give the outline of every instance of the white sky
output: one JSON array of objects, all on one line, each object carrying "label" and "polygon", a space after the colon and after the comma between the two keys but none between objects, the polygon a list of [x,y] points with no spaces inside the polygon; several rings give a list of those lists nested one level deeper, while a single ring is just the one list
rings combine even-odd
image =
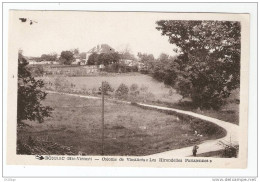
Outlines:
[{"label": "white sky", "polygon": [[41,56],[41,54],[55,52],[59,54],[61,51],[75,48],[79,48],[80,52],[84,52],[99,44],[105,43],[119,51],[119,50],[127,45],[129,46],[135,55],[139,52],[146,53],[152,53],[156,58],[162,53],[166,53],[170,55],[174,55],[173,48],[176,47],[168,42],[168,37],[162,36],[160,31],[156,30],[156,21],[158,20],[165,19],[165,17],[159,17],[162,15],[158,13],[122,13],[78,12],[66,12],[62,11],[58,12],[43,11],[29,12],[23,11],[19,16],[37,21],[37,23],[30,26],[29,23],[22,23],[18,20],[17,26],[17,31],[19,31],[19,46],[23,51],[24,55],[29,56]]}]

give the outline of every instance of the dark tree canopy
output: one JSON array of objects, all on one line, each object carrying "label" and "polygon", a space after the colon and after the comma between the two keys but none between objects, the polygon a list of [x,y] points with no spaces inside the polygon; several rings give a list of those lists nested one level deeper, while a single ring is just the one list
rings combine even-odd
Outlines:
[{"label": "dark tree canopy", "polygon": [[41,90],[44,85],[43,81],[41,80],[36,80],[32,77],[30,72],[27,68],[28,63],[26,59],[21,55],[23,54],[19,54],[18,61],[18,92],[17,113],[17,120],[19,124],[23,120],[36,120],[39,122],[43,122],[45,117],[46,117],[50,116],[50,112],[54,109],[48,106],[43,106],[41,103],[42,100],[44,100],[47,94]]},{"label": "dark tree canopy", "polygon": [[168,85],[174,86],[177,76],[176,71],[177,65],[175,61],[177,59],[174,57],[170,57],[169,55],[165,54],[161,54],[157,60],[153,62],[152,70],[151,72],[153,77],[158,80],[163,82]]},{"label": "dark tree canopy", "polygon": [[92,53],[88,58],[88,63],[87,61],[88,65],[97,65],[98,63],[98,56],[100,56],[96,53]]},{"label": "dark tree canopy", "polygon": [[74,60],[74,53],[70,51],[62,51],[60,56],[60,60],[62,64],[70,65]]},{"label": "dark tree canopy", "polygon": [[224,99],[228,97],[233,89],[238,88],[240,83],[240,70],[241,34],[240,36],[241,28],[239,22],[229,21],[188,21],[166,20],[157,21],[157,30],[161,31],[163,35],[169,36],[169,42],[176,45],[180,48],[173,74],[177,75],[175,81],[175,85],[180,94],[186,97],[191,97],[194,103],[202,107],[208,107],[219,108],[224,103]]},{"label": "dark tree canopy", "polygon": [[117,63],[119,62],[120,56],[117,52],[112,52],[114,53],[100,53],[102,54],[93,53],[89,56],[88,60],[88,64],[91,65],[98,65],[102,64],[106,66],[109,65],[114,64],[112,63]]}]

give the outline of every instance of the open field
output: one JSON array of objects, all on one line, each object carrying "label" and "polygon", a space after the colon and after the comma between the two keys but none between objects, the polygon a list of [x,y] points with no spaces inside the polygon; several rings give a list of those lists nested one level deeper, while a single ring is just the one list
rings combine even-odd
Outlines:
[{"label": "open field", "polygon": [[[132,105],[110,102],[105,102],[105,155],[134,155],[138,156],[147,155],[194,145],[200,143],[205,140],[220,138],[225,136],[226,132],[221,128],[211,123],[188,117],[178,117],[174,115],[153,110],[145,109]],[[81,98],[56,94],[48,94],[47,98],[43,103],[51,106],[55,109],[51,117],[47,118],[45,122],[40,124],[36,122],[24,121],[29,125],[34,127],[24,127],[18,129],[18,140],[28,140],[29,136],[34,139],[41,138],[53,141],[63,145],[70,146],[75,151],[80,151],[88,155],[101,155],[101,101]],[[200,136],[194,135],[196,130]]]},{"label": "open field", "polygon": [[[138,102],[142,102],[171,107],[186,110],[190,110],[197,113],[209,116],[233,123],[235,124],[239,124],[239,89],[234,90],[231,95],[227,100],[227,104],[223,106],[221,110],[218,111],[214,110],[201,110],[196,108],[192,108],[191,104],[185,105],[178,103],[182,97],[181,95],[177,94],[175,90],[166,86],[161,82],[159,82],[148,75],[137,73],[128,73],[124,74],[109,74],[106,76],[101,76],[75,77],[41,77],[45,82],[47,86],[47,90],[51,88],[51,90],[55,87],[55,83],[58,83],[60,85],[65,85],[58,91],[65,92],[70,92],[91,95],[95,95],[101,85],[101,81],[108,81],[115,91],[121,83],[126,84],[129,88],[133,83],[138,85],[139,94],[134,101]],[[49,86],[51,82],[52,86]],[[128,100],[132,100],[129,97]]]},{"label": "open field", "polygon": [[110,74],[107,76],[99,76],[77,77],[41,77],[47,84],[51,82],[51,83],[55,83],[55,80],[58,80],[59,83],[63,82],[68,88],[72,84],[76,86],[72,90],[84,90],[91,94],[93,90],[98,90],[102,83],[102,81],[107,81],[112,87],[115,91],[119,86],[119,85],[123,83],[129,87],[133,84],[137,84],[139,90],[143,90],[146,95],[145,100],[155,101],[159,100],[163,102],[176,103],[182,98],[179,94],[177,94],[175,90],[168,87],[164,85],[164,83],[158,81],[147,75],[142,74],[138,73],[131,73],[127,74]]}]

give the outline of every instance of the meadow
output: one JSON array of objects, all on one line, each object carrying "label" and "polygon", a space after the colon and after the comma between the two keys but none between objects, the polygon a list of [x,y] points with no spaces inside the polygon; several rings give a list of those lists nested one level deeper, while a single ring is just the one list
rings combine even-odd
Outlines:
[{"label": "meadow", "polygon": [[[141,108],[134,105],[119,103],[106,100],[105,105],[105,151],[104,155],[122,155],[143,156],[194,145],[206,140],[220,138],[226,135],[225,130],[214,124],[197,119],[183,116],[180,117],[171,113],[166,113],[154,110]],[[59,144],[69,147],[76,155],[80,153],[86,155],[101,155],[101,101],[57,94],[49,94],[43,104],[53,106],[54,110],[51,117],[47,118],[44,123],[38,123],[34,121],[24,121],[28,126],[18,128],[17,135],[18,141],[27,142],[29,137],[32,140],[45,140],[54,141]]]},{"label": "meadow", "polygon": [[[51,76],[41,77],[39,78],[44,80],[47,90],[54,90],[62,92],[76,93],[80,94],[100,96],[98,93],[99,88],[101,85],[102,81],[107,81],[115,91],[123,82],[129,89],[133,83],[137,85],[138,94],[133,97],[130,96],[124,99],[136,102],[140,102],[147,103],[181,109],[184,110],[189,110],[201,114],[209,116],[233,123],[235,124],[239,124],[239,88],[233,91],[230,96],[227,100],[227,104],[225,105],[218,111],[210,109],[206,110],[203,110],[199,108],[194,108],[189,103],[185,105],[181,103],[183,97],[177,93],[175,89],[165,85],[165,84],[154,79],[148,75],[137,73],[127,73],[119,74],[113,73],[115,74],[99,75],[83,77],[66,77],[62,76],[56,77]],[[110,93],[110,97],[114,97],[115,93]],[[59,85],[58,89],[55,85]]]},{"label": "meadow", "polygon": [[[115,91],[121,83],[127,85],[129,89],[131,85],[136,84],[139,90],[145,92],[148,97],[145,98],[145,100],[155,101],[159,100],[163,102],[176,103],[183,97],[177,94],[175,90],[154,79],[148,75],[137,73],[125,73],[123,74],[109,74],[105,76],[100,75],[100,76],[76,77],[41,77],[45,82],[48,87],[48,83],[52,83],[53,87],[56,81],[60,84],[66,85],[68,87],[75,86],[71,90],[74,92],[86,91],[89,94],[93,94],[93,92],[98,91],[99,87],[101,87],[102,81],[107,81],[112,87]],[[66,90],[66,88],[63,89]]]}]

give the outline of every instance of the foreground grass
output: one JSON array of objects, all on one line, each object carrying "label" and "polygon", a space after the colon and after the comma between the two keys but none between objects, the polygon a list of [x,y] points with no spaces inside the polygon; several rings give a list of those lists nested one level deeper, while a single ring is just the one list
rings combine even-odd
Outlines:
[{"label": "foreground grass", "polygon": [[[219,138],[225,136],[226,132],[221,128],[214,124],[195,119],[182,117],[181,119],[174,115],[152,110],[140,108],[132,105],[122,104],[110,102],[105,102],[105,155],[136,155],[134,156],[147,155],[167,151],[197,144],[205,140]],[[52,106],[54,110],[52,117],[48,118],[44,123],[40,124],[36,122],[25,121],[30,127],[25,127],[18,130],[18,140],[25,141],[30,137],[36,139],[50,140],[69,147],[74,151],[80,151],[88,155],[101,155],[101,101],[81,98],[56,94],[49,94],[44,104]],[[197,131],[202,136],[195,136],[193,132]]]}]

